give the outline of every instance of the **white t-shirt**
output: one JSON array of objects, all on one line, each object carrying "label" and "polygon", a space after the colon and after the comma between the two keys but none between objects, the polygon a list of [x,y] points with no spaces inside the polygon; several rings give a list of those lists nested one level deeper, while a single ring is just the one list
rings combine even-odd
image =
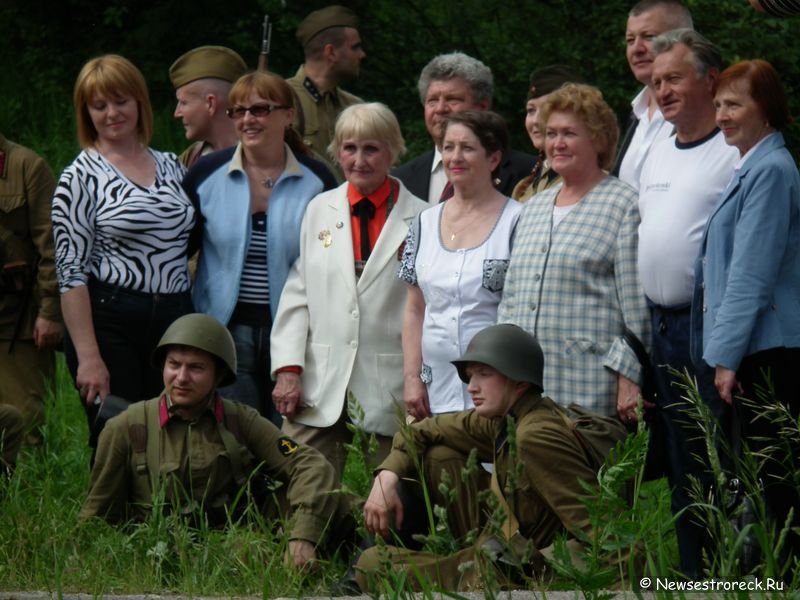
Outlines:
[{"label": "white t-shirt", "polygon": [[739,156],[737,148],[726,144],[722,133],[716,128],[711,134],[697,141],[685,144],[678,142],[675,135],[654,144],[643,166],[639,189],[639,207],[641,218],[639,233],[638,259],[640,279],[645,293],[649,299],[661,306],[677,306],[687,304],[691,301],[694,282],[694,263],[697,256],[707,218],[730,180]]},{"label": "white t-shirt", "polygon": [[645,87],[640,92],[632,101],[632,111],[639,121],[619,168],[619,179],[638,189],[641,171],[651,148],[656,142],[668,138],[674,130],[674,126],[665,120],[660,110],[656,108],[651,118],[648,111],[648,106],[650,94],[649,88]]}]

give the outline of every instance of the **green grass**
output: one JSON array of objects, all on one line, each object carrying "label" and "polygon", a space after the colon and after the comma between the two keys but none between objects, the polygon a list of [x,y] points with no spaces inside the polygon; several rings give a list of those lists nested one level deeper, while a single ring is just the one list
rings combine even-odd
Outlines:
[{"label": "green grass", "polygon": [[[302,575],[283,565],[286,539],[256,517],[244,523],[234,523],[223,531],[193,528],[177,517],[155,512],[148,522],[117,528],[97,519],[81,523],[77,516],[89,482],[87,432],[84,414],[65,366],[60,359],[54,391],[47,405],[43,447],[22,450],[15,475],[0,487],[0,590],[45,590],[55,594],[85,592],[98,596],[111,593],[177,593],[195,595],[259,595],[266,598],[326,595],[347,568],[344,559],[323,561],[317,574]],[[581,589],[587,597],[602,597],[602,591],[622,578],[624,587],[636,591],[639,575],[675,578],[678,560],[666,481],[641,483],[642,462],[647,442],[647,432],[640,432],[619,445],[598,477],[599,491],[587,489],[586,503],[595,534],[587,542],[580,564],[576,564],[562,541],[557,543],[552,566],[557,578],[546,584],[533,579],[526,584],[530,590]],[[729,520],[716,504],[697,498],[706,509],[709,529],[718,541],[719,552],[710,561],[713,576],[740,579],[754,576],[740,573],[734,551],[738,533],[731,531]],[[344,477],[347,488],[364,496],[372,483],[363,457],[368,440],[358,430]],[[774,562],[785,532],[770,533],[759,523],[755,526],[767,551],[758,572],[762,575],[781,575]],[[446,509],[425,507],[434,526],[429,542],[435,548],[453,547],[446,526]],[[393,598],[408,597],[414,587],[409,573],[386,572],[380,589]],[[485,579],[487,598],[498,594],[497,580]],[[425,596],[432,596],[436,587],[431,581],[421,583]],[[786,429],[799,437],[797,423],[789,422]],[[359,408],[353,398],[347,404],[352,415]],[[797,590],[797,573],[787,589]],[[632,503],[626,497],[633,481]]]},{"label": "green grass", "polygon": [[327,594],[328,587],[346,570],[343,561],[323,562],[320,573],[305,577],[282,565],[286,539],[273,533],[256,518],[252,524],[234,524],[223,531],[191,528],[178,518],[157,513],[146,523],[116,529],[97,519],[79,523],[78,513],[88,486],[89,477],[86,421],[65,365],[60,360],[55,389],[47,407],[43,447],[21,451],[15,475],[0,490],[0,590],[45,590],[55,593],[87,592],[98,595],[110,593],[175,592],[196,595],[219,595],[254,594],[266,597],[297,596],[303,593]]}]

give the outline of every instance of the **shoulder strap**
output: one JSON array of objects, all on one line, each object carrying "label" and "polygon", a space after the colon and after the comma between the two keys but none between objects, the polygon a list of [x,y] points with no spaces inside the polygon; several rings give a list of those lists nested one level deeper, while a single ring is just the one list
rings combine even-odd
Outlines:
[{"label": "shoulder strap", "polygon": [[506,512],[506,517],[501,526],[501,531],[507,540],[511,540],[519,531],[519,524],[518,520],[512,511],[501,489],[497,475],[495,464],[491,476],[491,490],[497,498],[500,505]]},{"label": "shoulder strap", "polygon": [[[134,476],[140,480],[141,485],[152,492],[153,490],[148,458],[151,451],[148,442],[145,401],[131,403],[127,410],[129,433],[133,455],[132,460],[134,468]],[[156,439],[156,454],[157,452],[158,436],[149,436]]]},{"label": "shoulder strap", "polygon": [[641,341],[628,327],[624,327],[623,332],[623,336],[627,344],[633,351],[644,369],[648,369],[649,365],[649,358],[646,349]]}]

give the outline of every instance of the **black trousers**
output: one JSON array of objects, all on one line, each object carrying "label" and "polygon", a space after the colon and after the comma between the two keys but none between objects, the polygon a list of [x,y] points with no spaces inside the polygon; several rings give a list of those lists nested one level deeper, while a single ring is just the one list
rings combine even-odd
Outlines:
[{"label": "black trousers", "polygon": [[[156,396],[163,390],[163,379],[160,370],[151,364],[151,355],[167,327],[177,318],[193,311],[191,297],[189,291],[173,294],[149,294],[91,280],[89,287],[93,323],[100,354],[110,374],[110,393],[131,403]],[[89,426],[89,446],[96,450],[101,424],[95,425],[97,407],[84,404]],[[74,381],[77,375],[78,358],[70,338],[65,336],[65,356],[68,368]]]}]

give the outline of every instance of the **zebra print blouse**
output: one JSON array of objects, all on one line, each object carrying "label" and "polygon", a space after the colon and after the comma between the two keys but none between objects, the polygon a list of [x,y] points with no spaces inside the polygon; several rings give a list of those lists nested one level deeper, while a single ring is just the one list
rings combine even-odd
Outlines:
[{"label": "zebra print blouse", "polygon": [[62,173],[53,199],[52,214],[57,274],[61,293],[88,283],[90,276],[102,282],[148,293],[174,293],[189,290],[190,282],[187,266],[187,242],[195,221],[195,210],[180,185],[185,171],[174,154],[149,150],[156,163],[155,181],[151,187],[142,187],[130,181],[94,149],[85,149]]}]

